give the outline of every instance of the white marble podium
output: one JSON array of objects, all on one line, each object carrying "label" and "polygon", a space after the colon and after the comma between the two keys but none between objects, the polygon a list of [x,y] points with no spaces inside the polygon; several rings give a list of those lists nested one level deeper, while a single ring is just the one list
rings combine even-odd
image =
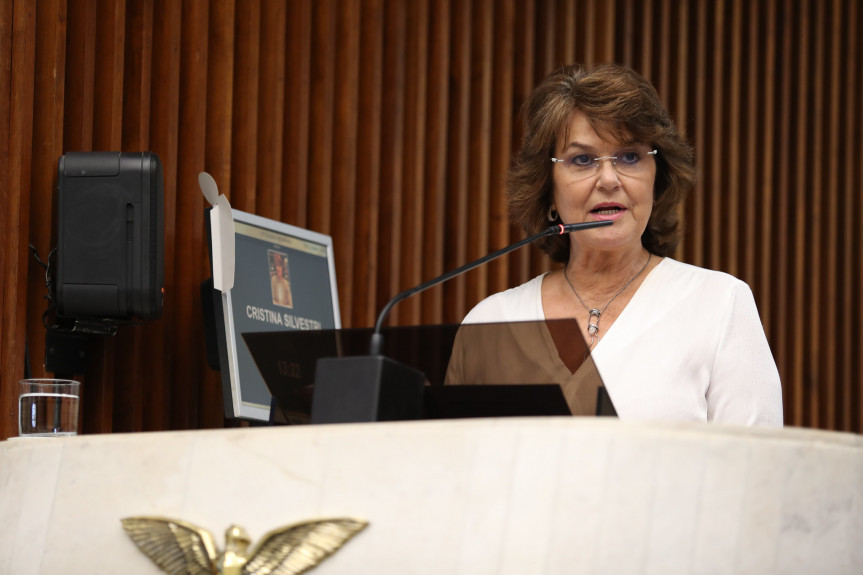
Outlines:
[{"label": "white marble podium", "polygon": [[130,516],[157,515],[181,519],[210,529],[221,548],[225,530],[232,522],[246,528],[254,541],[273,528],[312,518],[342,516],[366,519],[370,526],[312,572],[322,574],[619,574],[780,573],[863,574],[863,436],[796,429],[770,430],[705,425],[640,424],[597,418],[517,418],[499,419],[243,429],[85,436],[63,439],[14,439],[0,443],[0,574],[158,574],[158,568],[128,540],[119,519]]}]

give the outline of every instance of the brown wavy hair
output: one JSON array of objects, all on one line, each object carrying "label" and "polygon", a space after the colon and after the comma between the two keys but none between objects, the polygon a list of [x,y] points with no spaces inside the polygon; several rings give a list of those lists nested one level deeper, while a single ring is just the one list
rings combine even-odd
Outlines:
[{"label": "brown wavy hair", "polygon": [[[680,135],[652,85],[629,67],[617,64],[603,64],[588,70],[578,65],[563,66],[547,77],[534,91],[523,107],[524,131],[522,147],[515,157],[507,184],[507,194],[511,218],[529,234],[534,234],[549,226],[547,215],[553,202],[551,157],[555,156],[555,148],[568,127],[573,111],[579,110],[586,115],[592,127],[600,134],[610,136],[620,141],[633,141],[647,144],[658,150],[653,209],[642,239],[642,245],[650,252],[659,256],[672,256],[682,236],[679,207],[695,184],[694,155],[692,149]],[[570,242],[568,235],[544,237],[538,244],[554,261],[565,262],[569,260]]]}]

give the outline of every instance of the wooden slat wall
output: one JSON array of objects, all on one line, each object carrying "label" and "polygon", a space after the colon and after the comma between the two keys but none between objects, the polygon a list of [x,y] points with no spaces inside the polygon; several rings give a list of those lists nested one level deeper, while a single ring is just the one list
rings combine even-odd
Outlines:
[{"label": "wooden slat wall", "polygon": [[[856,0],[614,0],[297,0],[189,1],[0,0],[0,202],[0,362],[0,438],[16,434],[16,380],[24,375],[28,357],[33,374],[43,374],[45,273],[29,252],[30,243],[44,260],[54,244],[52,210],[57,158],[69,150],[153,150],[161,156],[165,168],[166,300],[163,319],[94,343],[84,389],[84,432],[99,432],[223,427],[220,377],[205,366],[199,286],[208,273],[198,172],[209,171],[236,208],[334,235],[344,326],[369,326],[391,295],[522,237],[508,222],[503,190],[507,168],[521,131],[519,107],[538,81],[561,63],[616,60],[633,66],[654,82],[680,127],[697,149],[700,180],[684,209],[688,228],[678,258],[739,276],[752,286],[783,379],[787,424],[863,432],[863,356],[861,352],[863,241],[860,230],[863,133],[863,9]],[[456,322],[483,296],[522,282],[550,267],[545,258],[531,247],[400,304],[391,315],[392,324]]]}]

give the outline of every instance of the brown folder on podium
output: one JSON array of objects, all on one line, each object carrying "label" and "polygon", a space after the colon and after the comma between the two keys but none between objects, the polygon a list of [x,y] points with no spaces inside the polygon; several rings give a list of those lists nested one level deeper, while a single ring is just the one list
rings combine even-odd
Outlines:
[{"label": "brown folder on podium", "polygon": [[[273,398],[273,423],[291,423],[394,420],[401,419],[545,415],[616,415],[575,320],[549,320],[545,321],[484,324],[440,325],[383,328],[384,356],[367,356],[372,329],[355,329],[246,333],[242,335]],[[328,411],[328,404],[339,404]],[[370,369],[375,375],[362,374]]]}]

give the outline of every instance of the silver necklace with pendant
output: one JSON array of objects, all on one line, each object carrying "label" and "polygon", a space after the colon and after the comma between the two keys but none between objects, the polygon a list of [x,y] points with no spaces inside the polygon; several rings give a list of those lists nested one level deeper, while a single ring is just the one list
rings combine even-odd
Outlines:
[{"label": "silver necklace with pendant", "polygon": [[596,343],[601,315],[616,298],[638,277],[645,270],[653,255],[649,252],[647,260],[640,270],[628,280],[618,292],[600,309],[587,306],[580,296],[569,278],[566,267],[564,270],[564,276],[569,286],[576,297],[581,304],[589,313],[588,325],[587,332],[591,339],[588,349],[592,349]]}]

